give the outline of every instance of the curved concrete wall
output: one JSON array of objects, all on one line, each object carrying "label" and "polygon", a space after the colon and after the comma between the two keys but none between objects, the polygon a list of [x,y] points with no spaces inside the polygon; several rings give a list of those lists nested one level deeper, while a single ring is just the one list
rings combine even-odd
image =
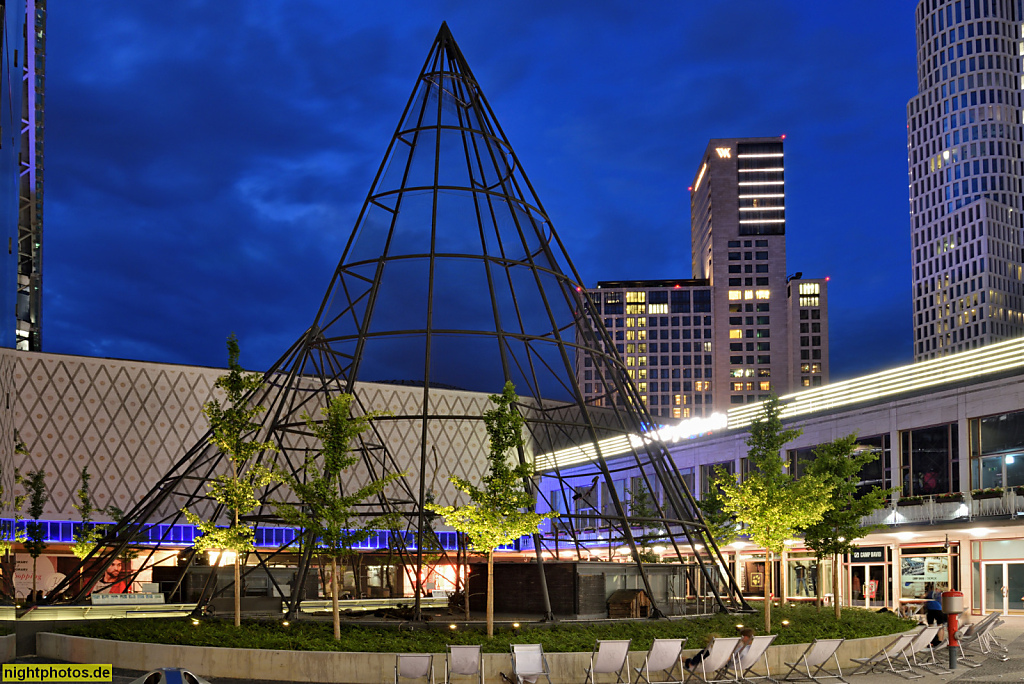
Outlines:
[{"label": "curved concrete wall", "polygon": [[[39,632],[37,636],[37,655],[80,663],[110,663],[115,667],[145,671],[161,667],[183,667],[203,677],[282,681],[313,681],[336,684],[394,681],[395,654],[231,649],[112,641]],[[547,655],[553,683],[581,681],[589,664],[589,653],[552,653]],[[852,667],[851,658],[872,656],[895,637],[891,636],[849,640],[840,648],[839,657],[842,668]],[[770,672],[782,674],[784,661],[794,662],[806,648],[805,644],[770,647],[768,654]],[[505,654],[484,654],[485,679],[498,682],[500,672],[511,674],[511,659]],[[436,654],[434,661],[435,677],[440,682],[444,676],[444,654]],[[630,663],[635,667],[642,665],[644,652],[631,652]],[[692,648],[687,654],[697,653]]]}]

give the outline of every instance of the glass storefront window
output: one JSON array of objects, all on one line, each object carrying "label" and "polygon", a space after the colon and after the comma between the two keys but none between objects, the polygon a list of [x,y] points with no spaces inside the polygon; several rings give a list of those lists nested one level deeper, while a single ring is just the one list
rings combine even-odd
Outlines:
[{"label": "glass storefront window", "polygon": [[969,425],[971,460],[972,488],[1011,487],[1024,485],[1024,411],[971,419]]},{"label": "glass storefront window", "polygon": [[832,560],[826,559],[820,563],[811,553],[796,553],[788,555],[786,564],[787,582],[787,596],[791,598],[813,598],[817,596],[817,584],[822,582],[822,596],[833,594],[832,587]]},{"label": "glass storefront window", "polygon": [[958,444],[958,424],[952,423],[922,429],[900,432],[900,447],[902,478],[902,496],[925,496],[959,491]]},{"label": "glass storefront window", "polygon": [[957,546],[953,545],[948,551],[942,547],[938,547],[901,550],[900,567],[900,599],[919,599],[924,597],[928,584],[940,590],[956,590],[959,585],[957,558]]}]

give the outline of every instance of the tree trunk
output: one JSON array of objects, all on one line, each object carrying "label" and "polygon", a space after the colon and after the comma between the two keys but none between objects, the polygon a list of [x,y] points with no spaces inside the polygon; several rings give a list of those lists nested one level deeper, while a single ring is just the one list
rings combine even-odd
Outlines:
[{"label": "tree trunk", "polygon": [[33,556],[32,569],[32,586],[30,600],[31,604],[36,602],[36,596],[37,586],[36,581],[37,573],[37,556]]},{"label": "tree trunk", "polygon": [[241,600],[240,573],[240,558],[236,551],[234,562],[234,625],[240,628]]},{"label": "tree trunk", "polygon": [[764,592],[764,616],[765,634],[771,634],[771,610],[773,581],[772,574],[772,557],[773,555],[771,551],[766,551],[765,577],[766,577]]},{"label": "tree trunk", "polygon": [[821,610],[823,603],[823,579],[821,569],[823,565],[823,558],[816,558],[815,573],[816,595],[816,605],[819,612]]},{"label": "tree trunk", "polygon": [[363,598],[362,586],[361,569],[362,556],[357,553],[352,556],[351,564],[353,569],[355,590],[357,598]]},{"label": "tree trunk", "polygon": [[840,554],[833,554],[833,581],[834,611],[836,619],[839,620],[841,616],[840,585],[839,582],[839,564]]},{"label": "tree trunk", "polygon": [[464,534],[463,537],[463,549],[465,564],[464,596],[465,618],[468,622],[470,619],[470,599],[469,586],[470,570],[468,544]]},{"label": "tree trunk", "polygon": [[780,572],[780,581],[781,603],[783,605],[788,605],[788,582],[787,561],[788,555],[786,550],[784,550],[781,555]]},{"label": "tree trunk", "polygon": [[340,625],[339,596],[338,572],[336,557],[332,556],[331,561],[331,569],[332,573],[331,580],[332,602],[332,612],[334,636],[335,640],[340,640]]},{"label": "tree trunk", "polygon": [[493,636],[494,631],[493,620],[493,563],[494,553],[493,549],[488,551],[487,564],[487,596],[486,613],[487,635],[489,638]]}]

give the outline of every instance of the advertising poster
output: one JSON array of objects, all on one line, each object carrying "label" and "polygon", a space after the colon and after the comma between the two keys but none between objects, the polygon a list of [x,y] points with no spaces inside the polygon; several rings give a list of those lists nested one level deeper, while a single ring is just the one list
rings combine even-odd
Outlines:
[{"label": "advertising poster", "polygon": [[[57,571],[53,557],[41,556],[36,561],[35,578],[36,590],[42,590],[45,595],[64,579],[64,574]],[[15,566],[14,579],[15,594],[20,598],[25,598],[31,593],[33,584],[32,572],[33,568],[33,558],[28,554],[18,553],[15,557],[16,562]]]},{"label": "advertising poster", "polygon": [[916,556],[901,558],[901,598],[920,598],[924,596],[926,584],[934,584],[938,589],[949,587],[949,558],[945,556]]}]

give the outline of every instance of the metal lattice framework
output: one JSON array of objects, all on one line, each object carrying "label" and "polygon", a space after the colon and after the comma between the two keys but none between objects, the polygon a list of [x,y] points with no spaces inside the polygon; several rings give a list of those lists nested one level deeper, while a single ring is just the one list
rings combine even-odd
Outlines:
[{"label": "metal lattice framework", "polygon": [[[439,395],[453,387],[479,392],[499,392],[506,380],[515,383],[526,424],[526,446],[517,454],[521,461],[583,445],[594,453],[587,474],[607,483],[608,503],[598,515],[607,539],[626,545],[635,560],[640,558],[636,534],[657,527],[679,558],[693,558],[719,609],[748,609],[678,470],[660,440],[634,439],[652,423],[571,261],[446,24],[442,25],[407,103],[313,324],[265,375],[265,385],[250,398],[267,408],[257,439],[277,442],[281,452],[260,457],[297,474],[315,442],[301,415],[316,415],[338,392],[354,393],[358,412],[371,411],[358,388],[362,383],[397,378],[423,394],[414,407],[377,419],[358,445],[363,461],[350,486],[393,472],[407,472],[365,510],[365,515],[399,512],[402,561],[419,567],[432,530],[422,512],[425,501],[457,502],[460,495],[445,482],[439,491],[431,453],[439,436],[468,425],[479,434],[482,414],[440,406]],[[207,482],[228,469],[227,459],[204,440],[190,449],[85,562],[103,570],[129,546],[146,549],[136,575],[169,539],[148,537],[146,546],[138,544],[144,525],[180,523],[183,507],[226,520],[226,514],[207,495]],[[561,469],[557,457],[543,475],[527,482],[541,509],[569,511],[531,540],[547,614],[551,614],[544,574],[545,558],[588,557],[588,544],[570,500],[578,495],[579,467]],[[648,492],[659,492],[645,518],[631,516],[630,505],[612,484],[614,474],[624,468],[643,480]],[[419,437],[410,457],[399,458],[388,425],[413,426]],[[608,390],[598,402],[584,402],[577,371],[585,365]],[[249,518],[257,527],[281,524],[266,503]],[[307,538],[301,548],[300,586],[316,546]],[[285,543],[277,551],[257,553],[257,565],[245,569],[257,573],[274,554],[287,551]],[[609,439],[625,438],[626,450],[604,454]],[[279,484],[262,496],[265,502],[289,497]],[[648,571],[638,562],[639,575],[653,599]],[[98,585],[98,575],[79,591],[78,601]],[[293,612],[302,592],[293,592]]]}]

